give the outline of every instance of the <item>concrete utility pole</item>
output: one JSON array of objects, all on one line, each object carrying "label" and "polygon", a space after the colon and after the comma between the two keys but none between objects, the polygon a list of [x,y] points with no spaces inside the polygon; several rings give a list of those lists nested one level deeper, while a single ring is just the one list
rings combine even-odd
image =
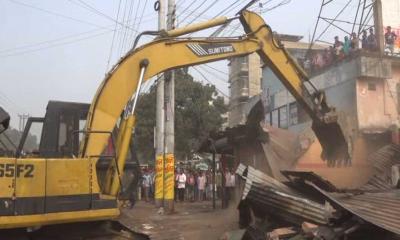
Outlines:
[{"label": "concrete utility pole", "polygon": [[[155,140],[156,144],[155,169],[155,202],[157,207],[163,207],[164,195],[164,133],[164,119],[165,115],[164,106],[164,75],[160,75],[158,81],[157,87],[156,106],[156,129]],[[159,30],[165,29],[165,0],[159,0],[158,19],[158,26]]]},{"label": "concrete utility pole", "polygon": [[384,53],[384,47],[385,43],[384,36],[383,17],[382,8],[382,1],[380,0],[376,0],[374,4],[374,10],[373,8],[374,14],[374,18],[375,32],[377,40],[378,48],[380,54],[383,55]]},{"label": "concrete utility pole", "polygon": [[[165,90],[165,94],[166,98],[165,105],[166,112],[165,117],[165,143],[164,182],[164,197],[166,206],[169,212],[174,212],[174,192],[175,176],[174,171],[175,167],[174,146],[174,122],[175,116],[174,112],[175,104],[175,73],[173,70],[166,73]],[[167,30],[175,29],[175,0],[168,0],[167,23]]]}]

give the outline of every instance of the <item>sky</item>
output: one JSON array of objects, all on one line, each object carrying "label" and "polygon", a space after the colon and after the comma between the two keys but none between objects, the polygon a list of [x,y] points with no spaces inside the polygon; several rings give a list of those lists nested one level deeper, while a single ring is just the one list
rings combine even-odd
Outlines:
[{"label": "sky", "polygon": [[[0,0],[0,105],[9,112],[12,118],[11,125],[17,128],[19,121],[18,114],[24,113],[37,117],[43,116],[48,100],[58,100],[90,103],[97,89],[110,67],[131,48],[136,33],[146,30],[156,30],[158,25],[157,13],[153,7],[155,0]],[[262,7],[257,4],[253,8],[257,11],[261,11],[266,22],[277,32],[304,36],[303,41],[308,41],[313,31],[321,4],[321,0],[268,0]],[[222,12],[228,16],[232,16],[249,1],[223,0],[177,0],[177,26],[184,26],[189,23],[207,20]],[[218,89],[225,94],[229,93],[227,81],[228,75],[227,60],[208,65],[220,71],[204,66],[195,68],[208,79],[214,82]],[[333,16],[350,0],[334,0],[324,13],[326,17]],[[238,35],[244,32],[234,23],[223,32],[223,36]],[[358,1],[352,0],[347,11],[343,13],[343,18],[352,18]],[[334,35],[344,34],[336,30],[329,30],[322,38],[330,42]],[[196,71],[190,70],[196,79],[204,82],[203,77]],[[118,15],[118,22],[123,22],[129,29],[114,23]],[[267,10],[282,2],[288,3],[273,9]],[[151,38],[145,38],[141,43],[147,42]],[[203,32],[206,37],[211,32]]]}]

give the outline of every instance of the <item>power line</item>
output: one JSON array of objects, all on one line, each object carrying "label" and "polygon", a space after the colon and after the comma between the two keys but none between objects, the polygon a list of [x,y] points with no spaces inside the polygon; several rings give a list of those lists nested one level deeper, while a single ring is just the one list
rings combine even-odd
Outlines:
[{"label": "power line", "polygon": [[201,65],[199,65],[199,69],[200,68],[207,73],[211,75],[217,80],[225,84],[226,84],[230,83],[228,81],[221,78],[215,73],[210,71]]},{"label": "power line", "polygon": [[[192,14],[196,12],[195,11],[194,9],[192,12],[188,14],[185,18],[180,21],[183,22],[190,16],[192,16]],[[202,7],[207,1],[208,0],[203,0],[200,5],[199,5],[195,8],[198,9]],[[179,15],[178,16],[179,18]]]},{"label": "power line", "polygon": [[[189,3],[185,8],[185,9],[182,10],[181,14],[176,17],[178,17],[185,12],[194,4],[196,0],[191,0],[193,1]],[[177,5],[177,9],[179,9],[179,6],[181,6],[178,1]]]},{"label": "power line", "polygon": [[[132,19],[132,15],[133,11],[134,1],[132,0],[130,2],[129,12],[128,13],[128,18],[126,24],[130,25],[128,24],[130,23]],[[129,29],[126,29],[125,34],[124,32],[123,47],[122,51],[125,51],[128,45],[129,45],[129,41],[128,40],[128,44],[124,44],[127,42],[128,35],[130,34],[127,30]]]},{"label": "power line", "polygon": [[[122,30],[118,35],[119,35],[119,47],[116,49],[120,49],[116,51],[118,51],[118,56],[121,56],[122,54],[122,50],[124,42],[124,34],[126,33],[126,29]],[[125,19],[127,7],[128,0],[125,0],[123,10],[123,14],[122,21],[121,21],[124,25],[126,21]]]},{"label": "power line", "polygon": [[[116,22],[119,21],[115,19],[100,11],[95,8],[82,0],[76,0],[79,1],[81,3],[83,7],[92,12],[100,16],[102,16],[107,19],[113,22]],[[73,0],[69,0],[71,1]]]},{"label": "power line", "polygon": [[32,5],[14,0],[7,0],[10,1],[12,3],[27,7],[33,9],[47,13],[55,16],[60,17],[71,20],[89,25],[95,26],[100,28],[104,28],[104,27],[97,24],[96,24],[72,17],[62,14],[55,12],[42,8]]},{"label": "power line", "polygon": [[[69,35],[54,39],[44,41],[30,44],[23,45],[18,47],[11,48],[0,50],[0,53],[10,52],[23,49],[31,48],[51,43],[57,42],[68,39],[77,37],[83,35],[89,34],[90,33],[97,32],[104,28],[98,28],[93,30],[82,32]],[[109,27],[104,27],[107,28]]]},{"label": "power line", "polygon": [[7,95],[0,91],[0,96],[3,100],[4,101],[9,103],[7,104],[13,105],[15,110],[24,112],[29,113],[29,111],[28,111],[24,108],[15,103],[14,101],[10,99]]},{"label": "power line", "polygon": [[117,21],[115,21],[115,25],[113,34],[112,41],[110,49],[109,56],[107,62],[107,66],[106,71],[108,71],[112,55],[114,45],[115,37],[118,23],[117,25],[117,23],[119,16],[120,8],[121,4],[121,0],[119,0],[118,8],[117,13]]},{"label": "power line", "polygon": [[211,66],[207,64],[203,64],[203,65],[212,69],[220,73],[225,75],[229,75],[229,74],[216,68]]},{"label": "power line", "polygon": [[[77,0],[82,4],[78,4],[72,0],[67,0],[70,1],[72,3],[76,4],[76,5],[81,7],[89,11],[105,18],[121,26],[122,27],[128,28],[132,30],[135,30],[131,28],[123,23],[119,22],[118,19],[119,18],[115,19],[100,11],[95,8],[82,0]],[[16,1],[14,0],[8,0],[11,1]]]},{"label": "power line", "polygon": [[[218,13],[212,18],[214,18],[218,17],[225,13],[225,11],[229,10],[228,9],[233,7],[233,9],[236,7],[234,7],[238,2],[240,6],[241,1],[239,0],[238,0],[234,2],[224,9]],[[232,9],[227,12],[227,13],[231,11]]]},{"label": "power line", "polygon": [[219,0],[214,0],[214,2],[213,2],[205,9],[196,17],[190,22],[189,22],[188,26],[189,25],[191,24],[195,21],[202,15],[215,5]]},{"label": "power line", "polygon": [[97,37],[112,32],[112,30],[107,30],[107,31],[95,34],[83,38],[72,40],[74,41],[69,41],[61,43],[43,47],[31,50],[28,50],[20,52],[10,54],[0,55],[0,58],[4,58],[8,57],[21,55],[35,52],[60,46],[72,44],[78,42],[89,39]]},{"label": "power line", "polygon": [[[142,21],[146,6],[147,6],[148,0],[146,0],[139,20],[137,27],[138,26],[137,28],[139,29],[140,26]],[[138,32],[132,40],[132,43],[137,36],[138,34]]]},{"label": "power line", "polygon": [[[212,17],[205,15],[202,16],[204,17],[199,17],[200,20],[208,20]],[[195,11],[192,12],[187,15],[187,17],[190,17],[190,19],[197,17],[192,14],[197,12]],[[228,25],[224,28],[234,29],[236,27]],[[237,27],[235,31],[235,32],[239,34],[243,33],[239,31],[236,31],[237,29]],[[188,21],[187,23],[186,21],[185,25],[189,25]],[[241,25],[239,22],[237,25],[241,26]],[[183,23],[182,20],[181,23]]]},{"label": "power line", "polygon": [[[290,3],[292,1],[290,0],[284,0],[279,3],[271,7],[261,11],[261,13],[265,13],[269,11],[273,10],[284,5],[286,5]],[[265,2],[268,3],[268,1]],[[271,2],[270,0],[269,2]]]},{"label": "power line", "polygon": [[192,68],[200,74],[204,80],[208,82],[210,84],[214,86],[215,86],[215,88],[217,91],[218,92],[224,96],[228,98],[229,98],[229,96],[220,90],[215,84],[208,80],[206,76],[195,67],[193,66]]}]

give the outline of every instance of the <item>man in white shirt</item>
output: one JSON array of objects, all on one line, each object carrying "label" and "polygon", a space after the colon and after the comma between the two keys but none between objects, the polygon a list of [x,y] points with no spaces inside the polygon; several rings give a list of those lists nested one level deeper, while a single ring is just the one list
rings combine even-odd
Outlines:
[{"label": "man in white shirt", "polygon": [[178,190],[178,196],[180,201],[182,202],[184,201],[184,197],[186,184],[186,176],[183,170],[180,170],[180,172],[177,176]]},{"label": "man in white shirt", "polygon": [[201,172],[201,173],[197,180],[198,188],[199,197],[199,201],[203,201],[204,197],[204,192],[206,184],[206,177],[205,177],[203,172]]},{"label": "man in white shirt", "polygon": [[151,181],[151,176],[149,174],[148,170],[145,170],[145,172],[143,176],[142,186],[144,190],[144,195],[146,203],[147,202],[149,201],[149,193]]}]

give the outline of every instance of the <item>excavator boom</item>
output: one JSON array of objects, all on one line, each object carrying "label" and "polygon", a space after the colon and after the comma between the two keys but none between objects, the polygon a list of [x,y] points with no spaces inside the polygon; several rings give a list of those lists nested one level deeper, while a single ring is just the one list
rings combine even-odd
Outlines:
[{"label": "excavator boom", "polygon": [[140,69],[139,65],[142,60],[146,59],[149,63],[144,76],[145,81],[158,74],[167,70],[225,59],[257,52],[261,58],[273,71],[283,84],[301,105],[310,116],[313,121],[313,128],[323,148],[323,155],[331,164],[338,160],[348,159],[347,144],[340,128],[336,121],[333,109],[329,108],[322,92],[310,93],[305,85],[308,80],[307,75],[297,64],[279,42],[274,39],[272,30],[259,15],[246,10],[241,12],[240,20],[247,34],[244,38],[204,38],[196,40],[190,39],[179,39],[170,37],[181,35],[230,21],[224,18],[213,20],[208,24],[199,24],[181,29],[176,29],[166,33],[167,37],[149,43],[133,51],[123,58],[107,76],[98,90],[92,103],[88,118],[87,137],[83,145],[81,156],[99,156],[107,143],[107,134],[90,134],[90,132],[104,131],[108,132],[112,130],[131,96],[136,92]]}]

